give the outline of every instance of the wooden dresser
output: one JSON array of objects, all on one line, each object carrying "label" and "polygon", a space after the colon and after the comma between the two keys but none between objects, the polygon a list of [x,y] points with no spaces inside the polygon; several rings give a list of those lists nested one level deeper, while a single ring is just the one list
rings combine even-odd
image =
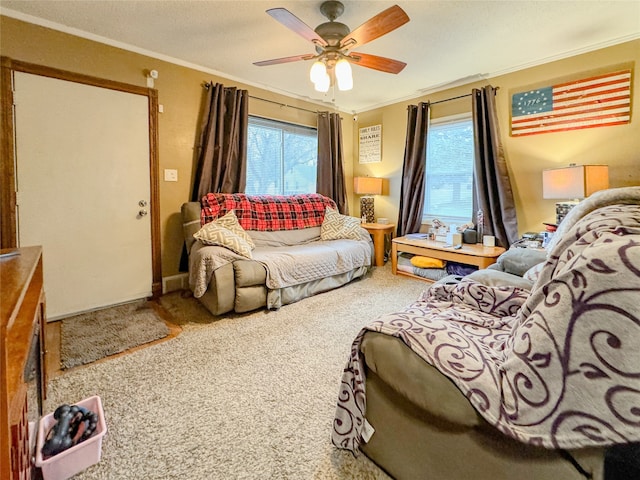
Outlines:
[{"label": "wooden dresser", "polygon": [[44,357],[45,350],[44,345],[45,308],[43,284],[42,247],[36,246],[10,250],[0,250],[0,289],[1,293],[0,330],[0,441],[0,479],[30,479],[32,475],[28,417],[28,411],[37,406],[28,404],[29,381],[35,385],[37,401],[38,419],[42,414],[42,401],[46,396],[46,377]]}]

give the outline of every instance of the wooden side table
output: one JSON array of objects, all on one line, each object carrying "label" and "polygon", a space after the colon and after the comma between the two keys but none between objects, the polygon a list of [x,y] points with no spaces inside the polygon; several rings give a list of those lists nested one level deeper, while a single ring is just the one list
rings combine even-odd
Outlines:
[{"label": "wooden side table", "polygon": [[405,252],[428,257],[453,261],[465,264],[478,266],[481,270],[496,262],[498,256],[505,252],[505,249],[501,247],[485,247],[481,244],[462,244],[461,249],[454,249],[451,247],[445,247],[445,243],[412,236],[405,236],[396,238],[392,240],[392,274],[404,275],[423,280],[432,281],[406,272],[399,271],[397,268],[397,257],[399,252]]},{"label": "wooden side table", "polygon": [[385,235],[389,234],[393,240],[394,224],[364,223],[360,225],[367,230],[372,237],[374,248],[375,266],[384,266],[385,244]]}]

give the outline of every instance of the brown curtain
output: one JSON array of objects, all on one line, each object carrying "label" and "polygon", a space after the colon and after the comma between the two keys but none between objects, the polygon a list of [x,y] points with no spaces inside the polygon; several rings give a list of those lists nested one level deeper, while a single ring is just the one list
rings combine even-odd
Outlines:
[{"label": "brown curtain", "polygon": [[316,192],[334,200],[340,213],[348,215],[348,206],[343,165],[343,147],[341,121],[340,115],[336,113],[318,112],[317,126],[318,130],[318,156],[317,173]]},{"label": "brown curtain", "polygon": [[231,87],[227,88],[220,84],[211,82],[208,86],[201,126],[198,150],[198,160],[192,195],[192,201],[198,201],[208,193],[231,193],[244,192],[246,184],[246,171],[248,116],[248,91]]},{"label": "brown curtain", "polygon": [[408,105],[407,133],[406,137],[399,209],[397,232],[397,236],[418,232],[421,226],[424,203],[425,188],[426,150],[429,124],[430,106],[429,102],[422,102],[417,105]]},{"label": "brown curtain", "polygon": [[497,89],[489,85],[480,89],[472,89],[474,138],[475,144],[474,193],[474,216],[481,209],[484,220],[482,234],[495,236],[497,245],[507,248],[518,239],[518,228],[514,200],[502,143],[500,137],[495,99]]}]

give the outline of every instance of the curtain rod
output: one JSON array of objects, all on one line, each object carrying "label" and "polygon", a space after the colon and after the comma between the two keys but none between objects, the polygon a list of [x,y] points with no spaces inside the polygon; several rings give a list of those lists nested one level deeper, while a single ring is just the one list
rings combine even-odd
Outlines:
[{"label": "curtain rod", "polygon": [[295,109],[315,114],[319,113],[317,112],[319,111],[314,111],[300,107],[294,106],[271,100],[249,95],[249,98],[261,101],[278,105],[282,107],[286,107]]},{"label": "curtain rod", "polygon": [[[262,101],[269,103],[275,104],[280,106],[285,107],[296,109],[303,111],[310,112],[308,113],[318,114],[318,110],[314,111],[300,107],[294,106],[271,100],[249,95],[249,98]],[[211,84],[207,82],[203,84],[203,87],[208,90],[209,89]]]},{"label": "curtain rod", "polygon": [[[433,102],[430,102],[430,105],[433,105],[450,101],[472,96],[472,93],[468,93],[470,94],[466,94],[437,101]],[[500,87],[495,87],[497,93]]]},{"label": "curtain rod", "polygon": [[[319,110],[314,111],[300,107],[295,106],[255,96],[249,95],[249,98],[261,101],[278,105],[282,107],[286,107],[295,109],[315,114],[319,113]],[[462,95],[441,100],[433,102],[430,102],[430,105],[433,105],[471,96],[472,92],[468,94]],[[207,83],[203,85],[207,90],[211,84]],[[496,87],[496,93],[499,88],[501,87]]]},{"label": "curtain rod", "polygon": [[439,104],[439,103],[443,103],[458,99],[468,97],[472,95],[471,93],[463,95],[462,95],[441,100],[433,102],[429,102],[431,106],[432,105]]}]

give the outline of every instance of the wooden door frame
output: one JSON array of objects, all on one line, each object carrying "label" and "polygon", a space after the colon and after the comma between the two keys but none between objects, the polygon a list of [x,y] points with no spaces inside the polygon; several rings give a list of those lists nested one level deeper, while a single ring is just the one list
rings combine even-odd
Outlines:
[{"label": "wooden door frame", "polygon": [[150,178],[150,212],[152,268],[152,293],[154,298],[162,294],[162,278],[160,234],[158,137],[158,93],[156,89],[148,88],[100,78],[35,64],[14,60],[4,56],[0,58],[1,72],[1,88],[0,95],[2,106],[0,136],[0,248],[17,248],[16,188],[15,127],[13,97],[13,72],[21,72],[144,96],[148,99]]}]

